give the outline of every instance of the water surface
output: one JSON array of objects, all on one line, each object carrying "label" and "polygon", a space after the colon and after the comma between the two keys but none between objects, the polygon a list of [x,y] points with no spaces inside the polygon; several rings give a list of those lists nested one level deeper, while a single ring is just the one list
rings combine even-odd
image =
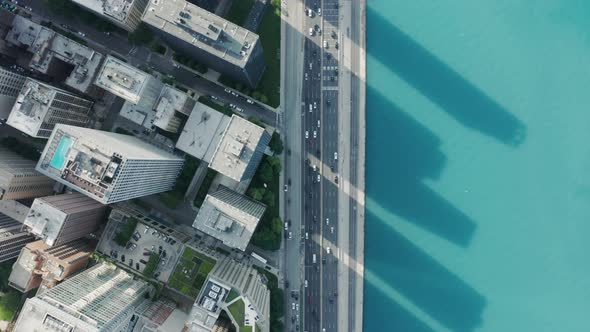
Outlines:
[{"label": "water surface", "polygon": [[590,42],[590,1],[562,0],[517,1],[513,0],[369,0],[367,14],[368,32],[367,45],[367,197],[365,253],[366,264],[364,322],[365,331],[382,331],[385,318],[392,323],[391,331],[416,332],[443,331],[551,331],[590,332],[590,258]]}]

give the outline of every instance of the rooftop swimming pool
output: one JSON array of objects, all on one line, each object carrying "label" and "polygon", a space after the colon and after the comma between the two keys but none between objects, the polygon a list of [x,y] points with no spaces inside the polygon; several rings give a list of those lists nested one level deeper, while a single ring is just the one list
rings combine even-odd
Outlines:
[{"label": "rooftop swimming pool", "polygon": [[65,162],[65,158],[68,152],[70,147],[72,146],[73,142],[71,138],[67,136],[63,136],[60,141],[60,142],[50,163],[50,166],[60,170],[62,169]]}]

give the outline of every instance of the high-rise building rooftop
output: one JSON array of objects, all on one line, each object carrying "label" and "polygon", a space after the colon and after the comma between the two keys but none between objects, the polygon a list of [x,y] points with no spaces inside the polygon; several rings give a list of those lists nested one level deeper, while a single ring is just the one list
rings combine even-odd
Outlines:
[{"label": "high-rise building rooftop", "polygon": [[75,3],[109,20],[120,27],[128,31],[132,31],[137,28],[137,27],[141,21],[141,16],[144,10],[148,0],[71,0]]},{"label": "high-rise building rooftop", "polygon": [[243,68],[248,63],[251,51],[259,41],[259,36],[254,33],[184,0],[167,1],[163,0],[151,0],[143,16],[143,22],[183,41],[208,52],[211,56],[221,58],[227,62]]},{"label": "high-rise building rooftop", "polygon": [[43,152],[36,169],[40,172],[71,188],[103,203],[107,204],[171,190],[184,163],[184,159],[153,146],[132,136],[65,125],[57,125],[54,130]]},{"label": "high-rise building rooftop", "polygon": [[233,248],[237,248],[243,251],[245,250],[257,226],[265,211],[266,206],[226,187],[220,186],[218,190],[211,194],[207,195],[193,223],[193,227],[207,234],[220,240],[226,245]]},{"label": "high-rise building rooftop", "polygon": [[190,97],[184,92],[177,89],[169,85],[164,85],[161,91],[157,101],[154,107],[155,115],[153,125],[167,131],[175,133],[179,131],[178,130],[182,121],[177,114],[184,114],[185,116],[189,116],[196,103],[196,101]]},{"label": "high-rise building rooftop", "polygon": [[16,15],[13,21],[12,27],[5,39],[9,43],[19,47],[26,47],[27,51],[33,54],[29,64],[30,68],[39,72],[46,74],[50,71],[51,66],[57,60],[73,66],[72,71],[66,79],[65,84],[78,91],[85,93],[92,87],[92,83],[104,56],[92,49],[21,16]]},{"label": "high-rise building rooftop", "polygon": [[188,119],[185,124],[180,136],[176,144],[176,148],[183,151],[192,156],[205,162],[210,163],[214,153],[230,121],[229,117],[201,103],[197,102],[194,107]]},{"label": "high-rise building rooftop", "polygon": [[145,300],[144,295],[151,287],[148,283],[142,280],[135,280],[132,275],[108,263],[100,263],[85,271],[74,276],[38,295],[26,300],[15,325],[14,332],[49,331],[72,332],[76,331],[97,332],[125,331],[133,315],[134,310]]},{"label": "high-rise building rooftop", "polygon": [[[270,312],[270,292],[267,286],[267,279],[251,267],[227,257],[216,264],[202,287],[189,315],[189,319],[186,323],[189,332],[197,332],[214,331],[215,324],[222,310],[233,316],[235,314],[242,318],[245,326],[249,326],[252,331],[256,330],[266,332],[270,330],[269,318]],[[232,312],[229,308],[237,301],[243,301],[243,312]],[[228,300],[228,295],[232,290],[238,294],[235,298]],[[241,330],[241,326],[236,326],[237,330]]]},{"label": "high-rise building rooftop", "polygon": [[39,138],[48,138],[56,123],[60,123],[81,126],[86,126],[89,124],[91,108],[93,104],[91,101],[78,97],[68,92],[29,78],[27,78],[21,91],[18,96],[8,119],[7,124],[31,136]]},{"label": "high-rise building rooftop", "polygon": [[35,199],[24,222],[25,226],[29,232],[42,239],[50,246],[59,245],[80,238],[87,236],[98,228],[99,224],[106,219],[106,206],[95,200],[83,194],[76,192],[44,197]]},{"label": "high-rise building rooftop", "polygon": [[230,178],[239,182],[245,179],[252,177],[262,157],[267,145],[270,141],[271,136],[265,129],[247,120],[235,115],[233,115],[212,157],[209,167]]},{"label": "high-rise building rooftop", "polygon": [[107,56],[107,57],[96,79],[95,84],[100,87],[134,104],[138,103],[142,95],[143,90],[147,87],[150,80],[156,80],[152,76],[112,56]]},{"label": "high-rise building rooftop", "polygon": [[5,68],[0,67],[0,119],[6,119],[9,117],[12,107],[13,107],[20,92],[25,83],[26,77]]},{"label": "high-rise building rooftop", "polygon": [[58,282],[86,267],[93,250],[93,246],[86,239],[79,239],[58,246],[50,247],[41,240],[35,241],[28,244],[22,249],[9,277],[9,285],[14,288],[22,292],[26,292],[32,289],[39,287],[43,281],[46,287],[52,287]]}]

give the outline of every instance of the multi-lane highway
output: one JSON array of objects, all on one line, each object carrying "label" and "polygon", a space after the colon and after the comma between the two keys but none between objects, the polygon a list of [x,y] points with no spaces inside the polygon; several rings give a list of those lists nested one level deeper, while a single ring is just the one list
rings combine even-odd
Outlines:
[{"label": "multi-lane highway", "polygon": [[304,330],[309,332],[320,331],[337,331],[337,295],[338,261],[337,257],[338,221],[338,80],[339,39],[341,34],[338,29],[339,13],[338,0],[325,0],[318,4],[316,1],[306,1],[303,32],[307,37],[304,44],[304,71],[302,113],[303,121],[302,132],[304,164],[303,168],[302,185],[304,196],[303,219],[305,230],[304,240],[305,246],[305,267],[304,272],[306,287],[304,287]]}]

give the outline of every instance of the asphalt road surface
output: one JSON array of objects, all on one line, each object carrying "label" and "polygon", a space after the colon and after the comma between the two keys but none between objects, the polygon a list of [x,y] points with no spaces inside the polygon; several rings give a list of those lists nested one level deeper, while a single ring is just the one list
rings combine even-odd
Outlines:
[{"label": "asphalt road surface", "polygon": [[338,214],[338,95],[338,39],[340,34],[338,28],[339,11],[338,0],[323,0],[320,8],[316,1],[306,1],[306,10],[312,9],[311,18],[307,10],[303,30],[307,37],[305,42],[303,94],[304,106],[302,110],[303,122],[302,134],[303,144],[303,154],[306,158],[303,167],[303,181],[304,201],[306,205],[303,209],[306,235],[305,246],[305,278],[307,285],[305,290],[304,317],[304,330],[310,332],[337,331],[337,272],[338,262],[337,258]]}]

